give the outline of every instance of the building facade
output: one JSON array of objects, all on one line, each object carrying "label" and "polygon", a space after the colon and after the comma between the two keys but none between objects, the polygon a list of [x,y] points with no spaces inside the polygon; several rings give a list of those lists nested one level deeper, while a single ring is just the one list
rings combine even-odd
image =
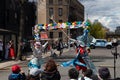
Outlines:
[{"label": "building facade", "polygon": [[1,0],[0,5],[0,39],[4,41],[4,46],[6,43],[7,42],[11,40],[14,40],[15,48],[17,48],[18,38],[20,30],[20,25],[21,7],[22,6],[24,7],[23,8],[23,13],[24,17],[23,21],[24,19],[23,23],[25,25],[21,27],[23,27],[22,34],[23,32],[23,37],[26,38],[32,37],[32,28],[35,24],[36,17],[35,13],[36,7],[35,7],[36,5],[32,2],[27,1],[29,0],[25,0],[24,4],[23,5],[21,5],[21,1],[20,3],[21,0],[5,0]]},{"label": "building facade", "polygon": [[115,34],[120,35],[120,26],[118,26],[117,28],[116,26]]},{"label": "building facade", "polygon": [[[62,22],[68,22],[66,21],[70,22],[79,21],[84,21],[84,6],[77,0],[38,0],[37,11],[37,24],[47,24],[57,22],[55,23]],[[51,30],[53,31],[48,31],[48,34],[49,38],[62,38],[64,42],[65,41],[68,40],[65,38],[67,37],[63,35],[65,34],[60,30]],[[70,36],[71,33],[75,33],[77,31],[75,30],[79,30],[77,32],[81,31],[79,29],[67,30],[68,29],[64,30],[67,34],[68,32]]]}]

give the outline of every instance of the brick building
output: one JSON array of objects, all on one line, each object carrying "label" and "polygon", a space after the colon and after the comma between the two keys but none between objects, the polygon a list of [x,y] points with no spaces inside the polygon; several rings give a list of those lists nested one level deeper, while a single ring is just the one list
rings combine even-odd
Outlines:
[{"label": "brick building", "polygon": [[[38,1],[37,4],[38,4],[37,7],[37,24],[46,24],[53,23],[53,21],[54,20],[56,23],[61,22],[65,22],[70,21],[68,22],[80,21],[84,21],[84,6],[77,0],[36,0]],[[52,30],[47,32],[50,39],[51,38],[62,38],[64,42],[65,41],[67,40],[62,31],[60,30]],[[70,35],[71,33],[72,37],[76,36],[80,34],[81,34],[81,29],[73,29],[71,30],[70,31]],[[68,34],[69,32],[69,30],[65,29],[63,30]],[[54,19],[52,20],[51,19],[51,18]],[[77,32],[79,33],[76,33]]]}]

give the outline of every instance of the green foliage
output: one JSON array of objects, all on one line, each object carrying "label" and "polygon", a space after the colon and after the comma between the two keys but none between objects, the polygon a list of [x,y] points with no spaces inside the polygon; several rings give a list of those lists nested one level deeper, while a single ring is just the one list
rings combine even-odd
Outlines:
[{"label": "green foliage", "polygon": [[106,34],[106,32],[104,26],[99,22],[93,22],[93,23],[89,20],[88,20],[90,24],[90,26],[88,28],[90,32],[90,36],[91,35],[96,38],[103,38],[101,39],[105,38]]}]

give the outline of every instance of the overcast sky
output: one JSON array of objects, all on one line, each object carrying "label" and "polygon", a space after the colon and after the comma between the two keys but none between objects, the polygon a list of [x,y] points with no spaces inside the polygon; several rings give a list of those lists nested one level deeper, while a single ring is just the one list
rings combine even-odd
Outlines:
[{"label": "overcast sky", "polygon": [[120,0],[79,0],[85,7],[85,17],[87,13],[88,15],[88,17],[91,21],[95,21],[93,20],[98,19],[101,23],[112,31],[114,31],[116,26],[119,26],[120,24]]},{"label": "overcast sky", "polygon": [[[117,25],[118,27],[120,24],[120,0],[79,0],[85,7],[85,17],[87,13],[88,14],[88,18],[92,21],[95,21],[93,20],[98,19],[98,21],[102,22],[101,23],[112,31],[114,31]],[[32,1],[34,0],[29,0]]]}]

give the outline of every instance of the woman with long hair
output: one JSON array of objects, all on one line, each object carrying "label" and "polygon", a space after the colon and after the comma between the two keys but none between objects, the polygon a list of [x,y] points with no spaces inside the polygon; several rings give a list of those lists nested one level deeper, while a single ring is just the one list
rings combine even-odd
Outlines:
[{"label": "woman with long hair", "polygon": [[61,78],[60,74],[57,68],[57,66],[54,60],[53,59],[49,59],[51,60],[48,60],[47,64],[46,62],[45,68],[42,74],[41,75],[41,80],[60,80]]}]

